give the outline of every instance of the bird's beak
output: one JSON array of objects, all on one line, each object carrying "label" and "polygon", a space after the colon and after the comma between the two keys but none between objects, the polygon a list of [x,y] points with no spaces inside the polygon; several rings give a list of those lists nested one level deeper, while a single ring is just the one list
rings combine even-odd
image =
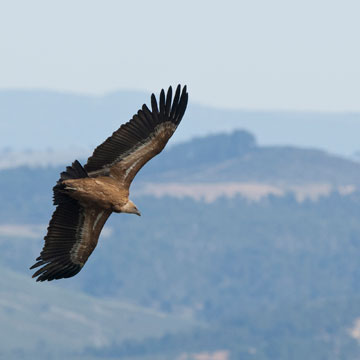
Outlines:
[{"label": "bird's beak", "polygon": [[139,210],[138,211],[137,209],[135,214],[139,216],[141,216],[141,214]]}]

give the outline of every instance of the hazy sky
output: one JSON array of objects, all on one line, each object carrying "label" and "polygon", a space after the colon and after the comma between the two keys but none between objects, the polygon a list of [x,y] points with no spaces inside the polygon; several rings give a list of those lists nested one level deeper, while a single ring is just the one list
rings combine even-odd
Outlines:
[{"label": "hazy sky", "polygon": [[360,26],[360,0],[259,0],[209,1],[183,0],[179,1],[159,0],[124,1],[106,0],[64,0],[58,1],[44,0],[0,1],[0,88],[41,88],[77,92],[101,94],[119,89],[134,89],[154,91],[169,84],[188,83],[192,101],[215,106],[254,109],[285,109],[343,111],[360,111],[360,48],[359,44]]}]

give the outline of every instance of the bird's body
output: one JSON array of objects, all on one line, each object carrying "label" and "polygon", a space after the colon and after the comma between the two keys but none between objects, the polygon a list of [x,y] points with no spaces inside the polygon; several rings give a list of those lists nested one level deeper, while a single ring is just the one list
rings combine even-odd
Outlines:
[{"label": "bird's body", "polygon": [[88,206],[95,206],[104,210],[110,210],[116,212],[121,212],[121,208],[128,202],[129,191],[123,187],[120,187],[118,182],[113,177],[109,177],[99,176],[101,177],[91,178],[71,179],[63,181],[65,188],[64,190],[68,192],[69,196]]},{"label": "bird's body", "polygon": [[53,189],[54,195],[54,203],[57,207],[49,224],[44,247],[36,262],[30,269],[42,266],[33,276],[39,281],[50,280],[71,277],[79,272],[96,246],[102,229],[106,221],[112,212],[141,215],[135,204],[129,198],[129,188],[133,179],[139,170],[152,158],[161,152],[181,121],[187,106],[188,95],[185,86],[181,92],[178,85],[173,100],[171,86],[165,96],[163,89],[160,94],[159,109],[154,94],[151,98],[151,112],[145,104],[130,121],[122,126],[102,144],[98,146],[84,167],[76,160],[72,166],[68,166]]}]

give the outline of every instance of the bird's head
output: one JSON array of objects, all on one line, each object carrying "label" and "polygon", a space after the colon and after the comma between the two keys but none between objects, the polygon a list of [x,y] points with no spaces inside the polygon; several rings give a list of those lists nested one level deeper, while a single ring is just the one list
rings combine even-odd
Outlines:
[{"label": "bird's head", "polygon": [[130,200],[128,200],[128,202],[120,208],[114,207],[114,211],[117,212],[121,212],[125,213],[136,214],[136,215],[141,216],[141,215],[140,211],[139,211],[134,203]]}]

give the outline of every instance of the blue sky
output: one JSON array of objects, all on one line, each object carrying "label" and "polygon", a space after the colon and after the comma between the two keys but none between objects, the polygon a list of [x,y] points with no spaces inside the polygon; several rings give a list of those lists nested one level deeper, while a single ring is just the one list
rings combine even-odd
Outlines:
[{"label": "blue sky", "polygon": [[102,94],[120,89],[155,91],[170,84],[187,83],[191,91],[191,100],[202,104],[225,108],[336,111],[360,111],[360,70],[359,23],[360,5],[359,0],[308,0],[188,1],[164,1],[64,0],[60,1],[38,0],[0,1],[0,88],[38,88],[94,94]]}]

